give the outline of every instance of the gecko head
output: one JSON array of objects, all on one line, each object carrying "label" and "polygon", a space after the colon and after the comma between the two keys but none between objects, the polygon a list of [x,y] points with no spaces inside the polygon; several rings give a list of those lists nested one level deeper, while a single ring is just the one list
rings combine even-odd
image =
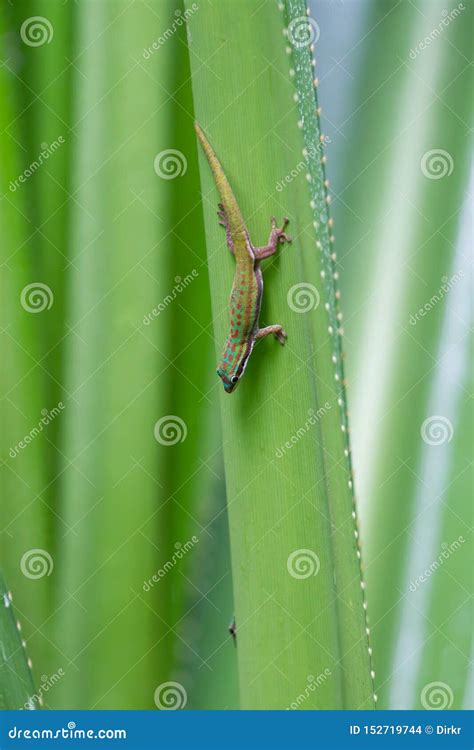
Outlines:
[{"label": "gecko head", "polygon": [[217,374],[221,379],[226,393],[231,393],[237,386],[239,382],[239,376],[235,375],[229,376],[226,370],[222,368],[217,368]]}]

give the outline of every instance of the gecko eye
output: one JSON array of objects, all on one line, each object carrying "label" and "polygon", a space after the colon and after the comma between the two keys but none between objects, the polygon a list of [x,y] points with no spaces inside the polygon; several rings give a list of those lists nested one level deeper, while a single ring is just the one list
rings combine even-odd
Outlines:
[{"label": "gecko eye", "polygon": [[233,376],[231,379],[231,383],[235,384],[236,383],[237,383],[239,379],[238,376]]}]

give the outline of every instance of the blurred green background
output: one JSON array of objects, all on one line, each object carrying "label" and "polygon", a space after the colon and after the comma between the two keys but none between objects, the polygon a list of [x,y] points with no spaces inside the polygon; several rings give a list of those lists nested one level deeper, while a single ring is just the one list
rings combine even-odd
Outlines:
[{"label": "blurred green background", "polygon": [[[22,1],[4,4],[0,11],[2,310],[2,402],[1,563],[33,665],[34,680],[48,708],[123,709],[159,708],[155,691],[169,680],[185,687],[187,709],[239,708],[236,650],[227,630],[234,611],[215,355],[187,38],[181,3],[166,0]],[[315,50],[343,309],[352,447],[379,706],[393,708],[468,708],[472,633],[471,589],[472,405],[471,149],[472,145],[472,2],[445,4],[436,0],[321,0],[310,4],[319,29]],[[250,3],[233,1],[236,23],[247,23]]]}]

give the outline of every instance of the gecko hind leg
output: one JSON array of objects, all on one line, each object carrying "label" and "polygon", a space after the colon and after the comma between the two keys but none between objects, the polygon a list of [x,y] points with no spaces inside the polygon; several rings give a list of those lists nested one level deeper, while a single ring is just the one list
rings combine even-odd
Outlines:
[{"label": "gecko hind leg", "polygon": [[219,224],[225,228],[226,232],[226,239],[229,250],[234,256],[234,245],[230,228],[229,222],[225,208],[223,204],[219,202],[218,206],[219,210],[217,213],[219,220]]},{"label": "gecko hind leg", "polygon": [[280,343],[280,344],[284,345],[288,336],[288,335],[280,324],[273,325],[267,326],[258,330],[255,337],[255,340],[258,340],[267,336],[267,335],[274,334]]},{"label": "gecko hind leg", "polygon": [[285,229],[289,222],[289,218],[284,218],[282,227],[277,229],[276,219],[272,216],[271,223],[271,229],[267,245],[265,246],[254,248],[255,259],[260,260],[269,257],[276,252],[280,243],[285,241],[290,243],[293,240],[285,233]]}]

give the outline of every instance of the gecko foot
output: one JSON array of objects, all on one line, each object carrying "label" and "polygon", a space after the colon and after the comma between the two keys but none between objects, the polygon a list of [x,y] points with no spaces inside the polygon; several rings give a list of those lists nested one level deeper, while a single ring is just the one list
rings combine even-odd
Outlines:
[{"label": "gecko foot", "polygon": [[276,331],[275,336],[281,345],[285,345],[288,335],[285,330],[282,328],[277,332]]},{"label": "gecko foot", "polygon": [[288,335],[281,325],[275,324],[277,325],[272,325],[259,329],[255,337],[256,341],[267,336],[273,333],[281,345],[285,345]]},{"label": "gecko foot", "polygon": [[276,239],[277,244],[285,241],[291,243],[293,239],[285,233],[285,227],[289,224],[289,220],[286,216],[283,220],[283,224],[281,228],[278,228],[277,225],[276,218],[272,216],[271,223],[272,229],[272,233]]},{"label": "gecko foot", "polygon": [[272,216],[271,221],[271,229],[267,245],[260,247],[254,247],[254,252],[255,258],[259,261],[269,257],[274,254],[275,254],[280,244],[285,241],[290,243],[292,241],[291,237],[286,234],[284,230],[289,222],[289,218],[284,218],[282,227],[278,229],[277,225],[276,218]]}]

